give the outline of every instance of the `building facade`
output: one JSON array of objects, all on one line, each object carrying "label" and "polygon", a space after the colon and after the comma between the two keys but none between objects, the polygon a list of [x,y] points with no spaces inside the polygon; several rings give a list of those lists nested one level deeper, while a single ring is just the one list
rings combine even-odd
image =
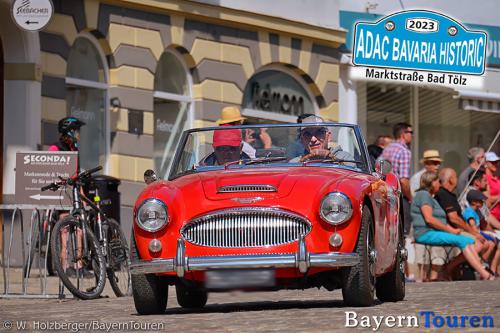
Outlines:
[{"label": "building facade", "polygon": [[81,156],[82,167],[89,168],[99,164],[105,166],[105,173],[121,180],[122,206],[122,219],[131,223],[131,208],[138,193],[143,187],[143,172],[151,167],[164,177],[183,129],[214,125],[223,106],[239,105],[250,122],[294,122],[300,113],[315,113],[333,121],[339,120],[339,79],[341,55],[339,47],[346,42],[343,29],[327,28],[247,11],[222,7],[201,2],[184,1],[122,0],[53,0],[54,14],[48,26],[38,32],[27,32],[17,27],[10,16],[10,0],[0,0],[1,69],[4,73],[2,107],[3,202],[12,202],[14,192],[15,152],[42,149],[57,141],[57,121],[72,114],[88,124],[82,128]]}]

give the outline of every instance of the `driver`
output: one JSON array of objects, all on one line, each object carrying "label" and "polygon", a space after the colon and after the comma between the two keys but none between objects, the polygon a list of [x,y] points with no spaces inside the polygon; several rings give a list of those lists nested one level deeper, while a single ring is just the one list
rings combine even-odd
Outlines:
[{"label": "driver", "polygon": [[[306,151],[304,155],[296,157],[290,160],[291,163],[295,163],[307,161],[307,160],[322,159],[345,160],[352,161],[353,157],[348,153],[342,150],[340,146],[329,148],[329,144],[332,134],[326,126],[310,126],[310,127],[301,127],[299,138]],[[324,123],[324,120],[320,117],[312,115],[302,120],[302,124],[313,124]]]},{"label": "driver", "polygon": [[212,145],[214,152],[209,155],[200,162],[200,165],[223,165],[230,162],[237,161],[241,159],[251,159],[246,153],[242,151],[242,146],[243,148],[241,130],[237,129],[228,129],[226,130],[215,130],[213,136],[213,141]]}]

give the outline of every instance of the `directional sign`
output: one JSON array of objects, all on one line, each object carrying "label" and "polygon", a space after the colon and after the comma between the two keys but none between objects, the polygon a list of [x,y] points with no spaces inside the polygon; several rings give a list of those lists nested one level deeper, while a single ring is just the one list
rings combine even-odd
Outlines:
[{"label": "directional sign", "polygon": [[54,205],[58,205],[71,206],[71,187],[66,190],[59,190],[54,192],[49,190],[42,192],[41,188],[55,181],[59,180],[59,177],[67,178],[75,173],[77,168],[77,152],[61,152],[39,151],[31,152],[18,152],[16,155],[16,175],[15,198],[17,204]]},{"label": "directional sign", "polygon": [[23,29],[30,31],[37,31],[43,29],[49,22],[54,12],[54,8],[51,0],[15,0],[13,3],[11,13],[17,25]]}]

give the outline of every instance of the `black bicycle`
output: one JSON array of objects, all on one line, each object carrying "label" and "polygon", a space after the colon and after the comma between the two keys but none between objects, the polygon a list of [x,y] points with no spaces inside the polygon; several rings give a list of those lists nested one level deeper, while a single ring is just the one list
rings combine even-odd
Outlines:
[{"label": "black bicycle", "polygon": [[[104,288],[107,275],[112,289],[118,297],[129,295],[131,291],[130,274],[129,270],[130,260],[127,242],[119,225],[115,220],[106,217],[99,208],[99,198],[96,194],[95,203],[84,195],[82,189],[83,185],[90,180],[92,174],[103,168],[99,166],[68,178],[60,178],[60,180],[42,188],[42,191],[49,190],[55,191],[68,186],[72,188],[73,208],[69,215],[57,222],[54,227],[51,239],[51,245],[54,267],[63,283],[73,295],[81,299],[93,299],[99,297]],[[83,202],[88,204],[84,207]]]}]

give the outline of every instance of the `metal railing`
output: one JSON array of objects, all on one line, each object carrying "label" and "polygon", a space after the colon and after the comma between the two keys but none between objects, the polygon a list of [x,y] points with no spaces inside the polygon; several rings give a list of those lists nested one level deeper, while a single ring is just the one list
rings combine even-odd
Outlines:
[{"label": "metal railing", "polygon": [[[50,246],[50,238],[52,225],[49,222],[47,226],[47,236],[43,239],[38,234],[38,239],[35,238],[34,231],[38,228],[38,232],[42,232],[43,222],[40,210],[52,211],[57,210],[71,210],[72,207],[24,205],[8,204],[6,205],[0,205],[0,214],[4,215],[5,211],[12,210],[8,243],[5,242],[5,221],[1,224],[2,232],[1,255],[0,266],[2,270],[3,284],[3,291],[0,295],[0,298],[66,298],[65,290],[61,281],[57,276],[50,279],[57,279],[58,289],[58,293],[48,293],[47,284],[49,279],[48,272],[48,250]],[[22,266],[19,268],[12,265],[13,254],[12,249],[16,241],[21,241],[21,246]],[[31,210],[28,236],[25,238],[25,226],[23,212]],[[38,256],[38,276],[34,277],[30,273],[33,266],[34,256]],[[21,285],[20,291],[14,291],[12,278],[17,276],[20,277]],[[39,286],[39,290],[32,292],[28,291],[31,282],[38,278]],[[19,237],[15,237],[14,229],[19,229]],[[42,251],[45,247],[45,254],[43,262],[41,261]],[[7,252],[4,246],[7,244]],[[19,225],[15,225],[18,220]]]}]

